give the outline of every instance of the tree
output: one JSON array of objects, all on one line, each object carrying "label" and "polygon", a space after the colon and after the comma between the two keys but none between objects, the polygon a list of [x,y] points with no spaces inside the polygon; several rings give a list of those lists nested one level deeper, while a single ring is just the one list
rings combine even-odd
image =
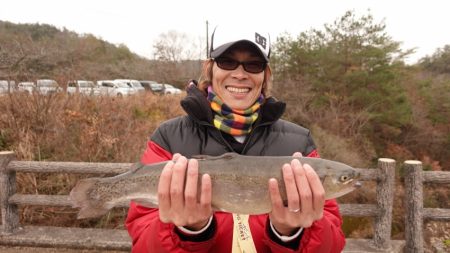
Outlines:
[{"label": "tree", "polygon": [[155,59],[162,61],[177,62],[181,61],[195,58],[197,49],[197,45],[189,38],[187,34],[178,32],[174,30],[171,30],[166,33],[162,33],[156,41],[153,46],[155,50],[154,55]]},{"label": "tree", "polygon": [[277,94],[289,100],[308,101],[304,104],[307,114],[316,121],[322,117],[324,122],[330,122],[330,118],[337,122],[333,126],[335,130],[347,135],[352,135],[365,129],[372,130],[383,125],[388,125],[397,128],[409,123],[411,111],[401,86],[398,84],[401,77],[399,69],[403,66],[403,58],[412,51],[403,52],[400,48],[400,43],[392,40],[385,32],[385,24],[382,22],[378,24],[374,22],[373,18],[370,14],[357,18],[353,12],[349,11],[332,24],[326,24],[323,31],[314,29],[302,33],[295,39],[288,35],[278,38],[275,47],[273,60],[276,80]]},{"label": "tree", "polygon": [[450,74],[450,45],[446,45],[442,48],[439,48],[434,52],[432,56],[427,56],[423,58],[419,61],[421,66],[428,70],[432,72],[443,74],[444,73]]}]

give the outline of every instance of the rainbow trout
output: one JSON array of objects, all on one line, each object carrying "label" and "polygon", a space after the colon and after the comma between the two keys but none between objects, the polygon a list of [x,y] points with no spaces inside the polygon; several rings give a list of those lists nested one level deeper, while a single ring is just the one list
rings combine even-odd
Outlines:
[{"label": "rainbow trout", "polygon": [[[209,174],[212,182],[212,205],[215,210],[243,214],[259,214],[268,213],[272,210],[268,188],[268,182],[270,178],[274,178],[278,181],[282,198],[287,203],[286,193],[281,169],[284,163],[289,163],[294,159],[298,159],[301,163],[311,165],[319,176],[326,192],[326,199],[337,198],[350,192],[359,186],[359,173],[351,167],[339,162],[318,158],[283,156],[245,156],[234,153],[227,153],[218,157],[206,156],[198,156],[199,174]],[[131,171],[113,177],[103,178],[89,178],[80,180],[72,190],[70,194],[70,198],[74,207],[79,208],[78,219],[100,216],[122,203],[132,200],[144,206],[151,207],[158,207],[157,191],[160,174],[167,161],[159,163],[144,165],[137,163]]]}]

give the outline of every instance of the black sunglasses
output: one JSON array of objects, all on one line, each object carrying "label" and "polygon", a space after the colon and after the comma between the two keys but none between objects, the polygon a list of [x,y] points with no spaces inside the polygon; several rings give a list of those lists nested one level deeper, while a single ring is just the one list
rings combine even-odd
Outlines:
[{"label": "black sunglasses", "polygon": [[223,57],[218,57],[220,58],[215,58],[214,60],[217,64],[218,67],[225,70],[235,70],[240,65],[242,65],[245,71],[255,74],[260,73],[265,70],[267,63],[264,61],[247,61],[241,62],[231,58]]}]

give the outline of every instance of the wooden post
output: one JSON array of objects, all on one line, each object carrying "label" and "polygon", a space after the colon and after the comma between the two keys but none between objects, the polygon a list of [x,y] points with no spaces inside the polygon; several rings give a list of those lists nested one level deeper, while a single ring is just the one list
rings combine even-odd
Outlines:
[{"label": "wooden post", "polygon": [[376,199],[379,212],[377,216],[375,216],[374,238],[373,239],[374,246],[379,249],[387,249],[391,248],[391,234],[392,212],[394,191],[395,177],[395,168],[396,164],[395,160],[387,158],[380,158],[378,161],[379,176],[377,182],[377,197]]},{"label": "wooden post", "polygon": [[11,160],[15,158],[14,152],[8,151],[0,151],[0,202],[2,221],[3,231],[0,231],[0,234],[11,234],[15,232],[19,227],[19,217],[18,212],[17,205],[13,204],[9,204],[9,197],[16,193],[16,171],[7,171],[7,166]]},{"label": "wooden post", "polygon": [[422,162],[410,160],[404,162],[405,176],[406,213],[405,222],[405,237],[406,243],[405,248],[405,252],[418,253],[424,253],[423,230],[423,185]]}]

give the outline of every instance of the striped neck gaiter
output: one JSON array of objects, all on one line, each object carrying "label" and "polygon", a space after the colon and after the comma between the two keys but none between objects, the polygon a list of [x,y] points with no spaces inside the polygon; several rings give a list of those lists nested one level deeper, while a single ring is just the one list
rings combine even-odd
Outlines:
[{"label": "striped neck gaiter", "polygon": [[231,135],[236,136],[241,136],[250,133],[252,129],[252,125],[257,119],[259,114],[259,110],[264,98],[262,94],[257,100],[250,108],[243,110],[238,110],[232,109],[223,102],[213,91],[211,86],[209,86],[207,99],[210,101],[210,105],[214,113],[214,117],[213,122],[215,127],[220,130]]}]

